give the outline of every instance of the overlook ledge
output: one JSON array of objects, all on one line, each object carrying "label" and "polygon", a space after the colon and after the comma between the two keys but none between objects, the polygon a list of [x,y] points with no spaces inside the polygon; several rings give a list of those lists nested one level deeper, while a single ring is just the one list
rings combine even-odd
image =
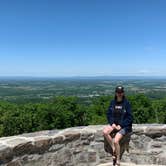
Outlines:
[{"label": "overlook ledge", "polygon": [[[8,137],[4,137],[0,138],[0,165],[3,166],[56,166],[95,166],[106,163],[111,162],[111,156],[104,151],[104,140],[102,134],[102,130],[105,125],[92,125],[90,126],[84,126],[69,128],[62,130],[50,130],[31,133]],[[166,165],[166,124],[133,124],[133,133],[131,137],[129,153],[125,152],[122,158],[124,165],[125,166],[125,163],[146,164]]]},{"label": "overlook ledge", "polygon": [[[125,163],[121,162],[121,166],[162,166],[164,165],[159,165],[149,164],[151,165],[145,164],[140,164],[142,165],[131,163]],[[110,166],[110,163],[105,163],[107,164],[101,164],[96,166]]]}]

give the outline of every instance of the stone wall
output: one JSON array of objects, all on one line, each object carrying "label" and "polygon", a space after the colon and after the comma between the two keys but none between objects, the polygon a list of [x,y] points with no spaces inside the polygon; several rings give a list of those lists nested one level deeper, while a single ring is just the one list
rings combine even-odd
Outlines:
[{"label": "stone wall", "polygon": [[[111,162],[111,158],[109,154],[104,151],[103,137],[102,134],[103,125],[98,125],[94,126],[88,126],[69,128],[62,130],[56,130],[44,131],[32,133],[24,134],[10,137],[6,137],[0,138],[0,165],[4,166],[94,166],[100,163]],[[152,164],[159,164],[166,165],[166,125],[150,124],[152,125],[133,125],[133,132],[130,143],[130,153],[125,152],[122,158],[122,162],[132,162],[141,164],[145,163]]]}]

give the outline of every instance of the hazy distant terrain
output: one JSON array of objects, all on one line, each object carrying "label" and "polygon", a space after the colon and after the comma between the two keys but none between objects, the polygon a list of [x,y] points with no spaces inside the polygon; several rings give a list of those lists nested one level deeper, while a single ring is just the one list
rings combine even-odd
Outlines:
[{"label": "hazy distant terrain", "polygon": [[143,93],[153,98],[161,98],[166,96],[166,78],[152,77],[81,77],[59,78],[42,78],[20,77],[0,77],[0,100],[5,100],[18,102],[31,101],[36,101],[49,99],[53,97],[62,95],[67,96],[75,96],[83,98],[87,98],[96,96],[107,95],[114,95],[114,90],[115,86],[120,85],[124,85],[127,95],[139,93]]}]

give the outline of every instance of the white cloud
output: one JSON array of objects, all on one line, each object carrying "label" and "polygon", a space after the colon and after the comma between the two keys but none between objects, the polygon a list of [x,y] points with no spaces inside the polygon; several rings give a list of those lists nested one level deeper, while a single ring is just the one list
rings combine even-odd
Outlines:
[{"label": "white cloud", "polygon": [[150,70],[146,69],[140,69],[142,70],[138,71],[138,74],[150,74],[152,72]]}]

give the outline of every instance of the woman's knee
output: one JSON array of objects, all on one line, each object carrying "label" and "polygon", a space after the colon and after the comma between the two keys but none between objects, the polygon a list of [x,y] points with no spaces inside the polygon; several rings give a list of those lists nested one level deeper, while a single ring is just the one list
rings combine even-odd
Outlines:
[{"label": "woman's knee", "polygon": [[108,130],[104,129],[103,131],[103,135],[106,136],[109,134]]},{"label": "woman's knee", "polygon": [[106,126],[103,130],[103,135],[107,136],[108,135],[112,132],[111,128],[108,129]]},{"label": "woman's knee", "polygon": [[120,140],[118,139],[114,139],[114,144],[117,145],[119,144]]},{"label": "woman's knee", "polygon": [[123,135],[119,134],[118,133],[115,137],[114,142],[114,144],[119,144],[121,139],[122,139]]}]

